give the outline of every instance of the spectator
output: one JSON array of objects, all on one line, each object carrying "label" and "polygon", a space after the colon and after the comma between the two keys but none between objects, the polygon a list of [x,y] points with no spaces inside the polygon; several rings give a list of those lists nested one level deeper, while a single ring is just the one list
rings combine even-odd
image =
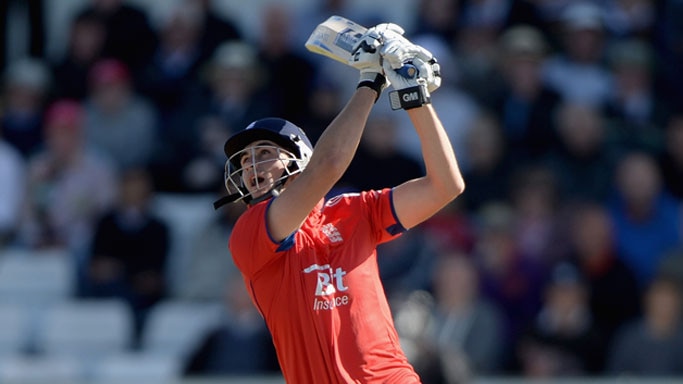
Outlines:
[{"label": "spectator", "polygon": [[563,49],[548,61],[544,69],[544,82],[560,94],[564,101],[579,103],[585,103],[596,108],[603,108],[613,88],[613,81],[603,62],[605,53],[604,45],[605,41],[605,34],[602,8],[593,2],[585,1],[576,1],[567,6],[561,17],[561,33]]},{"label": "spectator", "polygon": [[0,3],[0,29],[2,37],[0,40],[0,71],[6,69],[7,65],[19,57],[29,56],[38,58],[44,55],[46,39],[46,26],[45,0],[5,0]]},{"label": "spectator", "polygon": [[659,166],[662,172],[663,183],[666,189],[679,201],[683,201],[683,149],[683,118],[683,113],[680,113],[671,115],[665,127],[664,138],[664,148],[659,158]]},{"label": "spectator", "polygon": [[470,0],[463,2],[462,17],[462,23],[468,25],[474,25],[492,30],[497,32],[501,30],[507,25],[512,7],[513,0]]},{"label": "spectator", "polygon": [[458,63],[458,68],[461,72],[460,82],[465,90],[477,98],[486,97],[493,92],[491,79],[497,75],[496,63],[498,52],[497,40],[503,29],[504,20],[499,19],[507,17],[506,0],[471,0],[467,1],[457,1],[460,5],[459,17],[457,26],[458,30],[457,35],[450,43]]},{"label": "spectator", "polygon": [[626,375],[638,377],[673,377],[683,375],[683,329],[681,321],[681,306],[682,294],[679,282],[664,275],[660,275],[652,280],[643,299],[644,314],[641,318],[623,329],[618,335],[612,347],[609,357],[609,373],[616,375]]},{"label": "spectator", "polygon": [[89,74],[89,93],[85,108],[85,133],[87,142],[92,148],[101,152],[105,156],[120,170],[135,167],[144,167],[148,165],[153,154],[153,149],[157,139],[155,111],[147,101],[136,94],[129,71],[125,64],[117,60],[111,59],[105,59],[96,63]]},{"label": "spectator", "polygon": [[425,229],[415,228],[392,242],[380,244],[377,249],[379,258],[377,262],[381,280],[386,294],[389,300],[399,300],[404,298],[413,291],[420,290],[425,290],[429,288],[436,252],[438,245],[430,241],[430,237],[426,236]]},{"label": "spectator", "polygon": [[510,160],[504,141],[503,133],[496,115],[489,113],[484,113],[475,122],[467,137],[465,157],[469,159],[469,168],[463,173],[467,181],[467,190],[463,195],[465,207],[468,212],[472,213],[477,211],[487,204],[505,200],[508,196],[510,175],[514,166]]},{"label": "spectator", "polygon": [[278,372],[279,368],[272,340],[263,320],[259,313],[251,302],[246,287],[238,274],[231,274],[227,279],[224,291],[224,310],[223,319],[217,327],[208,333],[188,359],[184,368],[184,374],[192,376],[235,376],[264,375]]},{"label": "spectator", "polygon": [[101,19],[105,27],[105,39],[102,56],[108,58],[112,58],[120,60],[128,66],[135,74],[145,67],[154,51],[157,37],[149,22],[148,16],[144,8],[139,8],[124,0],[90,0],[88,4],[78,13],[77,18],[85,15],[97,17]]},{"label": "spectator", "polygon": [[215,8],[216,0],[184,0],[199,8],[201,22],[200,39],[200,50],[202,53],[202,62],[211,57],[217,47],[226,41],[243,39],[244,37],[242,32],[232,19],[228,16],[224,14],[220,14]]},{"label": "spectator", "polygon": [[307,127],[307,134],[312,143],[315,144],[324,130],[343,107],[343,102],[342,95],[343,89],[338,82],[323,76],[318,76],[314,83],[308,103],[309,112],[302,125]]},{"label": "spectator", "polygon": [[599,110],[586,105],[566,102],[559,106],[555,116],[558,140],[554,150],[549,153],[544,157],[544,161],[553,172],[558,181],[558,186],[561,197],[566,202],[572,202],[585,200],[605,202],[612,191],[612,176],[616,167],[617,155],[616,150],[611,145],[607,135],[604,117]]},{"label": "spectator", "polygon": [[597,375],[603,369],[605,350],[604,340],[593,322],[589,307],[586,282],[577,268],[569,263],[560,263],[553,268],[549,280],[544,289],[544,297],[542,309],[519,345],[518,354],[521,362],[522,374],[529,378],[544,378]]},{"label": "spectator", "polygon": [[657,272],[658,276],[663,274],[675,280],[677,280],[681,287],[683,287],[683,245],[678,247],[667,253],[667,254],[660,264]]},{"label": "spectator", "polygon": [[503,367],[507,370],[513,368],[512,349],[527,326],[536,316],[541,304],[541,289],[546,273],[545,268],[539,261],[522,254],[515,240],[515,217],[511,208],[507,204],[493,203],[485,206],[477,213],[479,224],[473,255],[477,261],[481,272],[482,296],[496,305],[504,315],[504,331],[500,341],[503,347]]},{"label": "spectator", "polygon": [[45,139],[45,148],[35,154],[30,160],[28,166],[28,190],[27,203],[22,222],[21,240],[24,245],[33,248],[56,247],[66,247],[75,254],[77,261],[81,261],[92,234],[92,230],[97,218],[113,204],[116,195],[115,180],[116,169],[105,160],[94,153],[85,141],[83,127],[84,112],[80,103],[67,100],[58,100],[49,107],[46,113],[44,129]]},{"label": "spectator", "polygon": [[644,41],[638,40],[617,41],[608,51],[612,71],[615,81],[613,94],[606,105],[607,117],[610,122],[610,133],[612,137],[613,144],[624,150],[641,150],[655,154],[659,153],[663,146],[663,136],[661,127],[665,125],[666,119],[669,114],[668,103],[655,93],[653,73],[654,64],[651,49]]},{"label": "spectator", "polygon": [[19,227],[21,211],[27,191],[26,178],[26,161],[18,150],[8,143],[3,139],[0,130],[0,180],[4,180],[0,185],[0,248],[10,246],[14,243]]},{"label": "spectator", "polygon": [[413,32],[414,35],[434,35],[441,39],[447,44],[451,44],[457,36],[462,4],[460,0],[421,0],[417,8],[417,12],[415,16]]},{"label": "spectator", "polygon": [[593,203],[586,203],[578,205],[571,205],[568,233],[569,238],[567,259],[576,263],[585,279],[590,309],[595,324],[607,343],[611,342],[612,335],[626,323],[634,319],[640,312],[639,300],[633,299],[639,297],[641,292],[634,274],[626,265],[617,252],[613,230],[607,209],[601,205]]},{"label": "spectator", "polygon": [[505,31],[499,39],[499,43],[501,55],[498,63],[502,81],[498,90],[486,103],[499,117],[505,140],[512,162],[524,162],[536,160],[547,153],[555,142],[555,136],[553,115],[560,101],[560,95],[543,83],[541,70],[546,58],[548,48],[545,39],[537,29],[527,25],[516,25]]},{"label": "spectator", "polygon": [[[392,185],[398,185],[408,180],[419,177],[423,174],[422,165],[403,152],[398,143],[398,134],[397,130],[398,120],[395,114],[379,112],[375,111],[368,121],[356,154],[348,169],[342,178],[340,184],[356,191],[374,189],[382,189]],[[370,169],[367,164],[373,164]]]},{"label": "spectator", "polygon": [[119,200],[113,208],[100,217],[95,226],[95,232],[87,265],[84,290],[82,294],[86,297],[103,298],[113,297],[125,300],[131,308],[135,319],[135,342],[137,342],[143,328],[147,313],[155,304],[167,296],[167,288],[165,280],[167,260],[170,245],[169,230],[166,223],[151,213],[149,204],[154,192],[151,179],[146,170],[139,168],[131,168],[122,173],[119,186]]},{"label": "spectator", "polygon": [[65,98],[77,100],[84,100],[88,93],[88,75],[93,65],[100,59],[103,52],[106,35],[105,26],[100,18],[92,14],[79,14],[70,23],[66,51],[53,65],[54,83],[54,93],[57,98]]},{"label": "spectator", "polygon": [[444,207],[439,213],[435,215],[425,222],[423,227],[424,235],[429,243],[437,250],[459,250],[470,253],[475,245],[476,237],[476,226],[471,217],[465,210],[462,202],[453,202]]},{"label": "spectator", "polygon": [[480,296],[478,270],[469,255],[459,252],[444,251],[438,258],[433,271],[433,287],[434,303],[430,310],[429,316],[425,324],[426,328],[420,339],[405,341],[415,343],[418,348],[417,354],[414,358],[416,366],[424,368],[421,374],[424,382],[435,383],[440,381],[446,383],[456,383],[473,376],[490,376],[500,372],[503,348],[500,341],[503,331],[503,318],[496,307]]},{"label": "spectator", "polygon": [[[190,171],[194,162],[206,149],[202,147],[207,134],[216,133],[225,136],[256,119],[260,116],[270,115],[273,103],[266,96],[263,89],[263,79],[264,73],[258,61],[257,52],[250,44],[240,41],[229,41],[218,47],[206,68],[205,75],[202,79],[204,90],[200,95],[191,95],[191,100],[183,108],[172,115],[172,120],[160,131],[160,141],[154,160],[154,171],[160,191],[187,192],[206,191],[207,185],[198,186],[192,183]],[[204,130],[206,122],[211,122],[210,130]],[[212,141],[213,146],[221,142],[215,142],[213,136]]]},{"label": "spectator", "polygon": [[161,117],[161,127],[173,122],[173,112],[182,107],[197,91],[199,70],[208,58],[201,45],[201,36],[203,25],[202,12],[197,1],[175,2],[159,19],[156,24],[159,40],[152,58],[137,82],[141,91],[155,106]]},{"label": "spectator", "polygon": [[2,133],[4,140],[15,148],[27,159],[37,151],[43,144],[43,112],[50,95],[51,77],[47,66],[42,60],[25,58],[12,62],[4,73],[2,88],[3,112],[1,117]]},{"label": "spectator", "polygon": [[512,176],[512,184],[510,190],[510,200],[515,218],[515,240],[518,250],[527,257],[542,265],[551,265],[559,258],[560,252],[557,246],[560,237],[559,214],[559,206],[561,202],[558,194],[556,177],[545,165],[539,164],[519,169]]},{"label": "spectator", "polygon": [[618,254],[636,275],[641,289],[649,285],[656,269],[666,252],[680,244],[682,225],[679,203],[663,189],[660,170],[652,157],[643,153],[631,153],[619,161],[616,172],[616,193],[610,202],[610,213],[615,230],[615,236]]},{"label": "spectator", "polygon": [[683,2],[676,0],[668,0],[663,2],[658,2],[659,14],[659,18],[656,31],[656,36],[653,43],[657,50],[657,70],[659,81],[658,89],[665,99],[670,101],[677,110],[683,109],[683,77],[679,69],[683,66],[683,49],[681,49],[683,42],[683,23],[678,22],[683,18]]},{"label": "spectator", "polygon": [[264,8],[261,15],[261,29],[257,42],[259,61],[269,75],[266,80],[265,88],[269,95],[274,109],[273,114],[298,124],[304,120],[307,113],[307,104],[310,97],[316,75],[314,65],[307,57],[302,55],[293,46],[291,39],[293,16],[292,12],[284,4],[272,3]]},{"label": "spectator", "polygon": [[611,35],[618,38],[641,38],[649,40],[653,37],[656,27],[656,1],[652,0],[606,0],[605,19],[605,24],[606,28]]}]

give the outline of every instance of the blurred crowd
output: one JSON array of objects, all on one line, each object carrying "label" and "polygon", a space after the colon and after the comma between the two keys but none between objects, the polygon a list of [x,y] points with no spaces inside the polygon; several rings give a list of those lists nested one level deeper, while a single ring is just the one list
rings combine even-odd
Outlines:
[{"label": "blurred crowd", "polygon": [[[443,84],[432,99],[452,142],[466,181],[466,192],[434,218],[378,249],[380,269],[406,352],[427,383],[457,383],[475,375],[519,375],[527,377],[626,375],[683,376],[683,113],[683,0],[415,0],[405,36],[432,51],[442,65]],[[217,12],[211,0],[181,0],[153,17],[144,7],[122,0],[90,0],[69,19],[67,45],[57,60],[44,54],[44,19],[31,13],[28,56],[9,61],[3,52],[0,115],[0,237],[4,248],[38,249],[65,248],[72,258],[80,298],[118,298],[126,301],[135,315],[134,349],[145,330],[146,314],[163,300],[223,301],[227,309],[224,319],[186,359],[187,375],[277,372],[268,335],[248,299],[226,249],[231,227],[243,207],[235,205],[215,214],[193,240],[185,280],[170,284],[167,278],[174,238],[168,222],[152,208],[156,196],[167,194],[220,196],[223,186],[224,140],[257,118],[276,115],[300,125],[314,142],[342,107],[358,76],[348,67],[305,51],[303,43],[316,24],[336,13],[368,26],[389,21],[386,14],[343,0],[320,0],[298,10],[278,1],[263,7],[258,34],[245,33],[232,16]],[[390,111],[384,96],[374,109],[357,154],[334,193],[393,186],[423,173],[419,143],[403,111]],[[28,9],[41,8],[42,1],[25,1]],[[7,18],[10,1],[0,11]]]}]

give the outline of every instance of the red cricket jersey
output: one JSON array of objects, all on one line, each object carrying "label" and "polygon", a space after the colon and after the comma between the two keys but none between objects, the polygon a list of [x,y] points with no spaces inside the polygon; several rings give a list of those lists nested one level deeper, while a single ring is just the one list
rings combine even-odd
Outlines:
[{"label": "red cricket jersey", "polygon": [[344,194],[331,199],[325,204],[321,201],[309,215],[300,229],[280,243],[274,242],[267,231],[265,213],[273,199],[252,206],[238,219],[231,236],[229,246],[235,262],[242,274],[253,301],[263,316],[272,335],[285,381],[296,384],[355,383],[417,384],[420,380],[401,349],[388,304],[379,276],[375,249],[377,244],[390,240],[405,231],[397,219],[393,208],[390,189],[355,194]]}]

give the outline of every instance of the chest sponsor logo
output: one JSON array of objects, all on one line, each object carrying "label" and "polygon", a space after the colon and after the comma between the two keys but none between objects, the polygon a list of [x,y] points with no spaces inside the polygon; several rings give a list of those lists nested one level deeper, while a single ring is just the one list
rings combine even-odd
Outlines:
[{"label": "chest sponsor logo", "polygon": [[317,279],[314,296],[313,311],[324,310],[331,310],[337,307],[348,305],[350,301],[349,295],[343,293],[349,289],[344,282],[344,277],[347,273],[340,267],[334,268],[327,264],[322,265],[314,264],[302,270],[305,274],[313,273],[317,274]]}]

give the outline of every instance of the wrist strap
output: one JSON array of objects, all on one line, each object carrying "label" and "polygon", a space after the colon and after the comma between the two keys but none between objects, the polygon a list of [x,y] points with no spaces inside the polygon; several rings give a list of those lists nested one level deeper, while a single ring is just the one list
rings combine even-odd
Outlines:
[{"label": "wrist strap", "polygon": [[367,87],[373,89],[377,95],[375,101],[376,102],[379,98],[383,90],[386,86],[386,79],[383,74],[377,73],[371,73],[367,74],[363,74],[357,86],[357,89],[361,87]]},{"label": "wrist strap", "polygon": [[406,110],[419,107],[423,105],[431,103],[430,95],[425,85],[421,84],[416,86],[415,86],[393,91],[389,93],[389,99],[392,110],[402,109]]}]

